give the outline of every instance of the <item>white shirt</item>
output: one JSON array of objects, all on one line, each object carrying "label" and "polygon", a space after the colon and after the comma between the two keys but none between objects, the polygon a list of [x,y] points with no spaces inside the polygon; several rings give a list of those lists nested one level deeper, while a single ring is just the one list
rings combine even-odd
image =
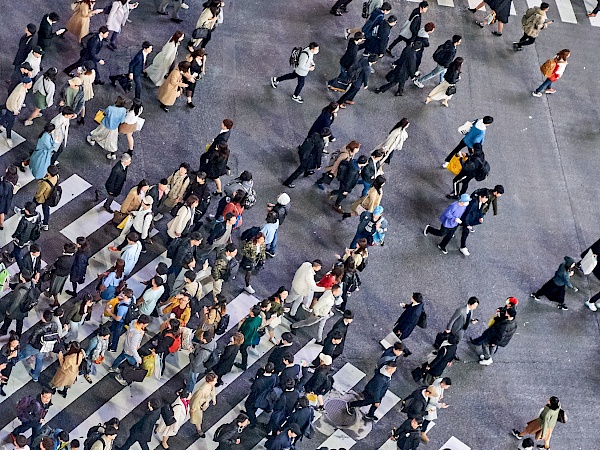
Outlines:
[{"label": "white shirt", "polygon": [[328,316],[331,312],[332,307],[333,307],[335,302],[335,298],[331,290],[329,290],[324,292],[324,293],[317,301],[313,307],[313,314],[320,317]]},{"label": "white shirt", "polygon": [[324,292],[325,288],[316,285],[315,276],[315,272],[313,269],[311,262],[304,262],[299,268],[296,272],[294,278],[292,282],[292,287],[295,292],[300,295],[304,296],[308,295],[309,291],[312,290],[314,292]]}]

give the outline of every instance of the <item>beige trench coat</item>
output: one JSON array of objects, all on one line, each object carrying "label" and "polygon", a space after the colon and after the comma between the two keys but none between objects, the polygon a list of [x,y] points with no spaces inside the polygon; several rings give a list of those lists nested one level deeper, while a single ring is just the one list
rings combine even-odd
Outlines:
[{"label": "beige trench coat", "polygon": [[163,105],[167,106],[171,106],[175,103],[176,99],[180,96],[181,88],[188,84],[183,82],[183,76],[181,71],[177,69],[170,72],[168,77],[165,81],[160,87],[158,93],[158,99]]},{"label": "beige trench coat", "polygon": [[85,357],[85,353],[83,350],[78,353],[65,356],[64,357],[62,352],[58,353],[58,358],[60,366],[49,384],[57,388],[69,387],[74,383],[79,372],[79,367]]},{"label": "beige trench coat", "polygon": [[204,380],[199,388],[193,394],[189,405],[190,411],[190,423],[197,426],[202,426],[203,413],[208,408],[211,401],[216,402],[216,391],[215,386],[208,383]]}]

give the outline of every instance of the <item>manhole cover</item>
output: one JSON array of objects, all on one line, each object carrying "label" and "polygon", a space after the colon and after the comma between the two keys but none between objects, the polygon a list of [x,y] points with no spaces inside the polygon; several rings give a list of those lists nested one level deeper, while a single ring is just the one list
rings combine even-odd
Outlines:
[{"label": "manhole cover", "polygon": [[348,427],[352,425],[356,422],[356,411],[349,415],[347,412],[346,407],[347,402],[343,400],[339,399],[330,399],[325,403],[325,407],[327,418],[333,425],[340,427]]}]

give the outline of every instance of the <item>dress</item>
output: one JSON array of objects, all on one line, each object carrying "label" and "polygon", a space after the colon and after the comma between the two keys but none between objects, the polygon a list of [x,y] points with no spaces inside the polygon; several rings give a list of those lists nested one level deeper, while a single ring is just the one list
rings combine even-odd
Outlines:
[{"label": "dress", "polygon": [[139,113],[136,115],[135,111],[132,109],[128,111],[125,117],[124,122],[120,124],[118,130],[120,134],[130,134],[137,131],[137,127],[138,119],[143,111],[143,107],[141,107]]},{"label": "dress", "polygon": [[436,101],[448,100],[448,99],[452,98],[452,95],[447,95],[446,92],[447,88],[452,85],[444,79],[441,83],[432,90],[428,95],[429,98]]},{"label": "dress", "polygon": [[168,73],[176,57],[179,46],[179,42],[174,42],[170,40],[163,47],[161,51],[157,54],[152,63],[147,69],[147,74],[152,81],[156,86],[160,86],[165,82],[165,77]]},{"label": "dress", "polygon": [[96,78],[96,72],[93,68],[88,75],[85,71],[79,76],[83,82],[82,87],[83,85],[84,99],[86,103],[94,97],[93,84]]},{"label": "dress", "polygon": [[168,426],[166,425],[162,416],[162,414],[160,418],[156,429],[156,433],[163,437],[169,437],[177,435],[181,426],[186,422],[188,410],[190,403],[188,400],[182,400],[179,396],[172,405],[175,421],[172,425]]},{"label": "dress", "polygon": [[158,99],[163,105],[168,106],[172,106],[181,93],[181,89],[184,85],[182,72],[179,70],[173,70],[169,75],[165,83],[162,84],[158,92]]},{"label": "dress", "polygon": [[79,372],[79,367],[85,357],[85,353],[82,349],[79,353],[76,353],[65,356],[61,353],[59,353],[58,358],[60,365],[50,383],[53,386],[57,388],[69,387],[74,383]]},{"label": "dress", "polygon": [[76,3],[73,14],[66,25],[66,29],[71,33],[77,37],[78,42],[81,42],[82,38],[88,34],[89,34],[90,24],[90,18],[94,15],[88,4],[82,1]]}]

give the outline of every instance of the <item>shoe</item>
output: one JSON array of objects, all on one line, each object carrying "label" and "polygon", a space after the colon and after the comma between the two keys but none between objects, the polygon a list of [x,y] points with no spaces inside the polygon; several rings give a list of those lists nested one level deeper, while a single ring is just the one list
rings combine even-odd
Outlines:
[{"label": "shoe", "polygon": [[349,38],[350,33],[350,29],[346,29],[348,28],[344,29],[344,36],[345,40],[348,40]]},{"label": "shoe", "polygon": [[214,192],[210,195],[215,196],[222,197],[223,196],[223,192],[216,191]]},{"label": "shoe", "polygon": [[427,236],[428,232],[429,225],[426,225],[423,231],[424,236]]},{"label": "shoe", "polygon": [[346,413],[349,415],[353,415],[355,411],[355,408],[349,406],[349,403],[346,403]]},{"label": "shoe", "polygon": [[187,107],[191,109],[195,108],[195,104],[192,102],[188,102],[186,105]]},{"label": "shoe", "polygon": [[440,251],[441,249],[441,252],[445,255],[449,252],[444,248],[443,248],[438,244],[437,246]]},{"label": "shoe", "polygon": [[475,12],[476,14],[477,9],[475,8],[468,8],[468,12],[469,11],[474,14]]},{"label": "shoe", "polygon": [[542,93],[539,93],[534,91],[533,93],[532,91],[532,96],[537,97],[541,97],[542,95]]},{"label": "shoe", "polygon": [[552,88],[548,89],[546,89],[545,92],[547,94],[552,94],[556,92],[556,90]]},{"label": "shoe", "polygon": [[315,410],[321,412],[325,411],[324,405],[320,405],[316,408],[315,409]]},{"label": "shoe", "polygon": [[351,213],[344,212],[343,214],[342,212],[342,220],[344,220],[351,217]]},{"label": "shoe", "polygon": [[540,301],[541,299],[534,294],[536,293],[532,293],[530,294],[531,298],[532,298],[536,301]]},{"label": "shoe", "polygon": [[94,146],[95,146],[96,142],[94,141],[90,135],[88,135],[87,137],[86,135],[86,140],[89,145]]},{"label": "shoe", "polygon": [[115,153],[108,153],[106,156],[107,159],[112,160],[116,160],[116,156]]},{"label": "shoe", "polygon": [[248,368],[246,367],[245,367],[240,363],[234,363],[234,366],[239,368],[244,371]]},{"label": "shoe", "polygon": [[341,206],[337,205],[334,205],[333,208],[335,211],[341,214],[344,214],[344,212]]},{"label": "shoe", "polygon": [[298,103],[302,104],[303,102],[303,100],[301,96],[298,96],[292,95],[292,100]]},{"label": "shoe", "polygon": [[374,415],[370,415],[368,414],[364,416],[364,419],[370,421],[376,421],[379,419]]},{"label": "shoe", "polygon": [[502,36],[502,33],[501,33],[497,31],[492,31],[492,34],[496,36]]},{"label": "shoe", "polygon": [[459,198],[457,195],[451,194],[447,194],[446,197],[448,199],[455,200]]},{"label": "shoe", "polygon": [[296,187],[293,183],[283,183],[283,185],[289,188],[293,188],[292,189]]},{"label": "shoe", "polygon": [[174,18],[169,19],[173,22],[178,23],[178,24],[183,22],[183,19],[175,18]]},{"label": "shoe", "polygon": [[560,304],[556,307],[559,309],[564,310],[568,310],[568,308],[566,304]]},{"label": "shoe", "polygon": [[157,11],[157,14],[162,15],[167,15],[170,14],[165,11]]},{"label": "shoe", "polygon": [[449,163],[448,162],[444,162],[442,165],[442,169],[443,167],[444,169],[448,167]]},{"label": "shoe", "polygon": [[591,302],[591,299],[590,301],[586,301],[585,304],[590,310],[596,312],[598,309],[595,303]]},{"label": "shoe", "polygon": [[82,117],[78,119],[76,123],[79,125],[85,125],[85,119]]},{"label": "shoe", "polygon": [[314,344],[322,346],[324,345],[323,342],[324,341],[315,341]]},{"label": "shoe", "polygon": [[199,432],[196,433],[199,438],[205,438],[206,436],[206,434],[204,433],[197,433]]},{"label": "shoe", "polygon": [[37,383],[38,382],[38,378],[35,378],[33,374],[33,370],[30,370],[29,372],[33,380],[33,381]]},{"label": "shoe", "polygon": [[514,52],[519,51],[520,48],[518,43],[517,42],[513,42],[512,45]]},{"label": "shoe", "polygon": [[465,256],[469,256],[470,254],[468,250],[468,248],[464,247],[462,248],[460,248],[459,251]]},{"label": "shoe", "polygon": [[67,397],[67,393],[66,389],[61,390],[63,391],[57,391],[59,395],[60,394],[63,398],[65,398]]},{"label": "shoe", "polygon": [[279,83],[276,78],[277,77],[272,77],[271,80],[271,86],[275,89],[276,89]]},{"label": "shoe", "polygon": [[484,28],[485,25],[481,22],[477,21],[475,21],[475,24],[479,26],[480,28]]},{"label": "shoe", "polygon": [[396,96],[403,96],[403,91],[398,91],[393,95]]},{"label": "shoe", "polygon": [[152,219],[156,222],[159,221],[163,218],[163,214],[159,213],[157,213],[154,217],[154,219]]},{"label": "shoe", "polygon": [[342,13],[340,11],[336,10],[332,10],[331,9],[330,14],[337,16],[342,16]]},{"label": "shoe", "polygon": [[545,445],[543,444],[537,444],[537,448],[545,449],[548,450],[549,448],[550,447],[545,447]]},{"label": "shoe", "polygon": [[247,285],[244,289],[247,293],[251,294],[251,295],[255,293],[255,291],[250,284],[248,287]]},{"label": "shoe", "polygon": [[163,105],[161,105],[161,109],[166,112],[169,112],[169,108],[167,106]]},{"label": "shoe", "polygon": [[492,358],[487,358],[489,359],[484,359],[479,361],[480,366],[481,365],[485,365],[486,366],[492,364],[493,362]]},{"label": "shoe", "polygon": [[110,367],[108,370],[109,373],[118,373],[120,372],[119,368],[114,368]]},{"label": "shoe", "polygon": [[445,107],[449,107],[448,100],[446,99],[442,101],[441,104]]},{"label": "shoe", "polygon": [[5,140],[8,146],[11,148],[14,146],[13,142],[11,138],[5,138]]},{"label": "shoe", "polygon": [[126,381],[122,378],[120,374],[115,376],[115,380],[123,386],[127,386],[128,385],[127,381]]},{"label": "shoe", "polygon": [[272,253],[268,251],[265,251],[266,256],[268,256],[272,258],[274,258],[276,256],[275,253]]},{"label": "shoe", "polygon": [[33,125],[33,120],[26,120],[24,123],[25,126],[28,126]]},{"label": "shoe", "polygon": [[[95,80],[93,84],[98,85],[104,85],[105,83],[106,82],[99,80]],[[115,50],[117,48],[113,46]]]},{"label": "shoe", "polygon": [[373,92],[377,94],[380,94],[382,92],[380,88],[375,88]]},{"label": "shoe", "polygon": [[321,190],[325,190],[325,188],[322,183],[316,182],[315,181],[315,185]]},{"label": "shoe", "polygon": [[42,226],[41,224],[41,230],[46,231],[48,231],[49,227],[47,224],[43,224]]},{"label": "shoe", "polygon": [[422,83],[417,79],[416,78],[413,82],[414,85],[421,89],[425,88],[424,87],[424,84]]},{"label": "shoe", "polygon": [[180,7],[181,8],[185,10],[189,9],[189,5],[185,4],[187,3],[182,3]]},{"label": "shoe", "polygon": [[117,247],[111,246],[108,247],[110,251],[115,252],[120,252],[120,251]]}]

